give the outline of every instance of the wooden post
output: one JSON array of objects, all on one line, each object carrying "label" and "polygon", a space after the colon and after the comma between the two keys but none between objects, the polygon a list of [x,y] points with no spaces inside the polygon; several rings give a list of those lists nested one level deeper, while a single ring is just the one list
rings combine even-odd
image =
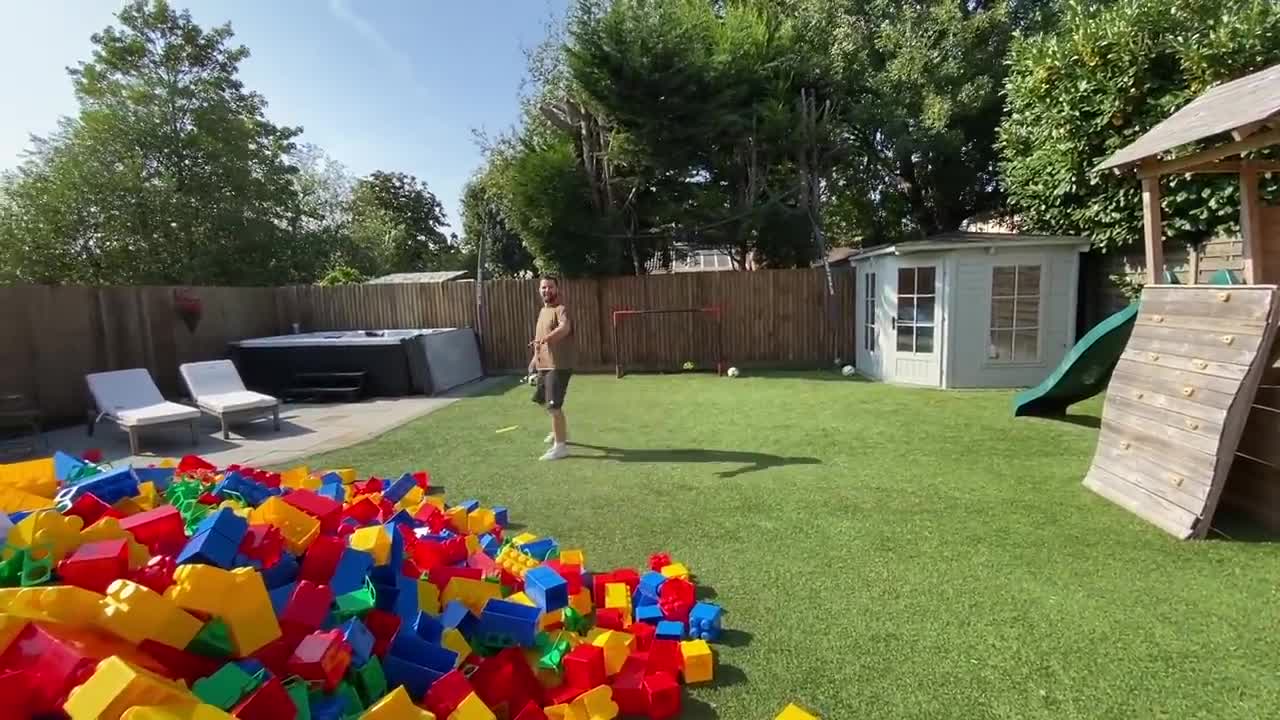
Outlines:
[{"label": "wooden post", "polygon": [[1164,261],[1162,247],[1162,230],[1161,197],[1158,177],[1145,177],[1142,181],[1144,232],[1148,284],[1159,284],[1163,282]]},{"label": "wooden post", "polygon": [[1245,167],[1239,175],[1240,195],[1240,220],[1243,250],[1244,280],[1246,284],[1260,283],[1263,272],[1261,207],[1259,197],[1259,180],[1257,171]]}]

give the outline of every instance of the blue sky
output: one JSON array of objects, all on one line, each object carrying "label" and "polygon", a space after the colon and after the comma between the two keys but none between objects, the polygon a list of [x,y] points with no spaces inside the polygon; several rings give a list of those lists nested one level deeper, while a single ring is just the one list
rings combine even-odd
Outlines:
[{"label": "blue sky", "polygon": [[[409,172],[426,181],[445,206],[455,231],[460,231],[457,212],[462,187],[482,160],[471,129],[496,133],[517,122],[517,94],[525,67],[524,51],[543,40],[547,19],[564,15],[566,0],[176,0],[173,5],[190,9],[195,20],[205,27],[231,21],[237,42],[248,46],[252,55],[241,67],[246,86],[263,94],[269,103],[268,116],[276,123],[303,126],[302,142],[315,143],[357,175],[380,169]],[[0,169],[17,165],[31,133],[44,134],[53,129],[59,116],[75,113],[76,107],[65,68],[90,56],[90,34],[112,23],[119,0],[7,0],[0,7],[0,97],[6,98],[0,113]]]}]

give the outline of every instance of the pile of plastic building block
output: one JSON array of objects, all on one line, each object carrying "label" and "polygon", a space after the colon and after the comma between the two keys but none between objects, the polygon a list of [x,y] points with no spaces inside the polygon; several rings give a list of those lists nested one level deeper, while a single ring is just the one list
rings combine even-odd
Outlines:
[{"label": "pile of plastic building block", "polygon": [[0,467],[0,682],[5,718],[69,717],[75,720],[335,720],[349,718],[376,720],[606,720],[617,717],[678,718],[683,685],[712,681],[715,663],[711,646],[721,633],[722,608],[699,600],[688,568],[663,554],[652,556],[647,569],[588,570],[583,551],[560,548],[555,540],[509,529],[507,510],[470,501],[446,503],[424,472],[358,481],[354,470],[268,472],[234,465],[219,469],[194,456],[149,467],[105,467],[57,452],[53,457]]}]

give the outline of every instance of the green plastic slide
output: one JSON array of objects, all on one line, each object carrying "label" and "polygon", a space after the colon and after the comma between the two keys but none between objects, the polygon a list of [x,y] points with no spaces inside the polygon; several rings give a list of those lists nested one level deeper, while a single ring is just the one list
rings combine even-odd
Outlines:
[{"label": "green plastic slide", "polygon": [[1139,302],[1134,302],[1126,308],[1112,315],[1089,331],[1071,350],[1053,373],[1039,385],[1018,394],[1014,401],[1014,416],[1060,416],[1065,414],[1068,407],[1104,391],[1110,377],[1126,346],[1139,310]]}]

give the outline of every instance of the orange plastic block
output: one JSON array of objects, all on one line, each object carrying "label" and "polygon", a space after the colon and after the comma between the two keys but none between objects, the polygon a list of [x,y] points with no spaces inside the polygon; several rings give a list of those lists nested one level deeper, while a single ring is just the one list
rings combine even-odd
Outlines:
[{"label": "orange plastic block", "polygon": [[70,515],[64,515],[53,509],[45,509],[33,513],[24,518],[11,529],[7,541],[10,546],[18,548],[47,547],[51,558],[55,563],[61,561],[65,555],[80,544],[80,534],[85,525],[82,518]]},{"label": "orange plastic block", "polygon": [[582,615],[589,615],[593,609],[593,598],[590,590],[584,589],[570,597],[569,606]]},{"label": "orange plastic block", "polygon": [[29,621],[27,619],[12,615],[0,613],[0,655],[4,652],[18,635],[26,628]]},{"label": "orange plastic block", "polygon": [[817,716],[809,713],[794,704],[789,704],[784,708],[780,714],[776,716],[775,720],[820,720]]},{"label": "orange plastic block", "polygon": [[310,489],[315,490],[320,488],[322,484],[320,478],[312,475],[306,466],[297,466],[281,472],[281,486],[294,489]]},{"label": "orange plastic block", "polygon": [[491,599],[501,599],[501,587],[496,583],[460,577],[454,577],[449,580],[441,597],[441,602],[446,605],[455,600],[462,602],[474,614],[478,616],[483,612],[485,604]]},{"label": "orange plastic block", "polygon": [[104,629],[134,644],[138,644],[145,640],[151,640],[178,649],[185,649],[200,631],[203,625],[201,621],[186,612],[168,597],[130,580],[118,579],[108,586],[106,596],[99,601],[99,625]]},{"label": "orange plastic block", "polygon": [[200,701],[182,684],[129,664],[118,657],[113,656],[102,660],[88,680],[70,692],[63,708],[72,720],[119,720],[126,710],[134,706],[197,705]]},{"label": "orange plastic block", "polygon": [[361,716],[361,720],[436,720],[436,716],[432,713],[417,706],[402,685],[398,685],[395,690],[385,695],[376,703],[367,709]]},{"label": "orange plastic block", "polygon": [[563,623],[563,614],[562,610],[557,610],[552,612],[544,612],[539,619],[539,630],[545,630]]},{"label": "orange plastic block", "polygon": [[585,566],[585,552],[579,549],[572,549],[568,550],[562,550],[559,555],[559,561],[564,565],[576,565],[581,568]]},{"label": "orange plastic block", "polygon": [[58,489],[58,482],[55,474],[53,457],[38,459],[14,463],[0,464],[0,485],[12,489],[49,499],[54,497]]},{"label": "orange plastic block", "polygon": [[128,541],[130,569],[138,569],[145,565],[150,559],[151,555],[147,547],[136,541],[131,533],[123,529],[116,518],[104,517],[80,532],[76,547],[91,542],[106,540],[124,539]]},{"label": "orange plastic block", "polygon": [[441,593],[439,588],[434,584],[424,577],[418,580],[418,595],[419,609],[434,615],[439,615],[441,611]]},{"label": "orange plastic block", "polygon": [[714,659],[712,650],[705,640],[698,639],[689,641],[682,641],[680,646],[683,659],[683,674],[686,683],[690,684],[708,682],[713,679],[714,671]]},{"label": "orange plastic block", "polygon": [[477,535],[485,533],[492,529],[496,524],[496,516],[493,510],[486,508],[479,508],[467,515],[467,526],[468,532]]},{"label": "orange plastic block", "polygon": [[237,654],[243,656],[251,653],[279,637],[281,630],[260,574],[252,568],[239,568],[230,572],[210,565],[180,565],[174,573],[174,584],[166,592],[166,597],[183,609],[221,618],[226,624]]},{"label": "orange plastic block", "polygon": [[604,630],[591,639],[591,643],[604,649],[605,667],[607,676],[613,676],[620,671],[627,658],[631,653],[634,643],[634,636],[626,632],[611,630]]},{"label": "orange plastic block", "polygon": [[286,545],[290,552],[297,554],[304,552],[320,533],[320,521],[283,501],[279,496],[273,496],[250,513],[249,518],[251,524],[268,524],[277,527],[285,538]]},{"label": "orange plastic block", "polygon": [[673,563],[662,567],[661,574],[667,578],[678,578],[684,580],[688,580],[690,575],[689,569],[682,563]]},{"label": "orange plastic block", "polygon": [[121,716],[121,720],[233,720],[233,717],[215,706],[205,704],[187,705],[138,706],[125,711]]},{"label": "orange plastic block", "polygon": [[19,618],[35,621],[63,623],[69,626],[91,627],[98,616],[99,602],[103,596],[92,591],[74,586],[45,586],[47,587],[15,588],[0,590],[0,612]]},{"label": "orange plastic block", "polygon": [[454,506],[445,510],[445,516],[453,527],[465,531],[468,526],[468,514],[464,506]]},{"label": "orange plastic block", "polygon": [[122,498],[111,507],[125,517],[137,514],[146,510],[143,506],[133,498]]},{"label": "orange plastic block", "polygon": [[612,689],[608,686],[602,685],[594,688],[581,695],[570,703],[570,715],[576,720],[613,720],[618,717],[619,708],[612,698]]},{"label": "orange plastic block", "polygon": [[385,565],[389,562],[391,547],[391,538],[384,525],[379,524],[358,529],[349,536],[349,545],[354,549],[366,552],[373,556],[376,565]]},{"label": "orange plastic block", "polygon": [[448,715],[448,720],[496,720],[496,716],[492,712],[476,694],[473,692],[468,694],[453,712]]}]

